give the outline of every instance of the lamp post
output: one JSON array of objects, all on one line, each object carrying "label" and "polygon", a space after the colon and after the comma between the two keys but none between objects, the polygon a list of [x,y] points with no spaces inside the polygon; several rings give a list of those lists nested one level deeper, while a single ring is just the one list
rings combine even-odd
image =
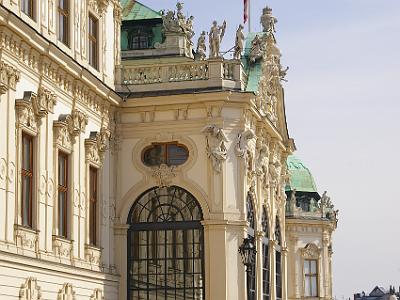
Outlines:
[{"label": "lamp post", "polygon": [[240,245],[239,250],[240,255],[241,253],[242,261],[243,263],[246,268],[247,280],[247,298],[248,300],[252,300],[252,297],[250,289],[250,277],[254,263],[255,263],[256,255],[257,252],[254,243],[254,238],[252,237],[247,237],[249,238],[244,238],[243,243]]}]

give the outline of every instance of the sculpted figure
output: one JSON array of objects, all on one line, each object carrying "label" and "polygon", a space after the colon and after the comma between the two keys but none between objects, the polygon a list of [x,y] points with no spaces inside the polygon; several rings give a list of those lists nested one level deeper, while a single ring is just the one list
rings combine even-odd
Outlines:
[{"label": "sculpted figure", "polygon": [[254,63],[255,61],[263,56],[263,50],[262,41],[258,34],[257,34],[253,40],[252,43],[250,51],[250,61]]},{"label": "sculpted figure", "polygon": [[237,156],[242,158],[246,158],[248,149],[249,149],[249,141],[255,137],[253,130],[249,129],[248,129],[240,133],[239,132],[237,139],[235,148],[235,152]]},{"label": "sculpted figure", "polygon": [[263,9],[263,13],[261,17],[260,21],[263,27],[263,31],[265,32],[274,33],[276,32],[275,27],[276,22],[277,24],[277,20],[272,14],[272,9],[267,6]]},{"label": "sculpted figure", "polygon": [[222,162],[226,160],[227,150],[224,143],[228,141],[222,129],[214,125],[208,125],[203,128],[201,132],[206,135],[207,139],[207,156],[211,159],[214,170],[218,173],[221,171]]},{"label": "sculpted figure", "polygon": [[244,46],[244,38],[243,29],[244,27],[240,24],[236,32],[236,36],[234,52],[233,58],[235,59],[239,59],[241,58],[241,54],[243,50]]},{"label": "sculpted figure", "polygon": [[198,39],[197,45],[196,56],[199,58],[197,59],[204,60],[206,57],[206,32],[204,31],[203,30],[199,38]]},{"label": "sculpted figure", "polygon": [[225,32],[226,26],[226,21],[224,21],[222,26],[218,26],[217,21],[213,21],[213,24],[211,28],[209,33],[210,53],[210,58],[215,58],[220,57],[220,44],[223,38]]},{"label": "sculpted figure", "polygon": [[191,44],[192,44],[191,38],[195,35],[193,28],[193,22],[194,18],[195,17],[191,16],[186,20],[186,24],[185,22],[183,29],[186,34],[187,37]]}]

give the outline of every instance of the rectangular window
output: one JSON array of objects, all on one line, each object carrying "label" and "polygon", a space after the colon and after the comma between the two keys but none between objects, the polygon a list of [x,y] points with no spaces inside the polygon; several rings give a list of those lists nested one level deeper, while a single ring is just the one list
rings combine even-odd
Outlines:
[{"label": "rectangular window", "polygon": [[21,11],[32,19],[34,19],[34,7],[35,1],[33,0],[21,0]]},{"label": "rectangular window", "polygon": [[98,171],[95,167],[90,167],[89,174],[90,179],[89,180],[89,186],[90,184],[89,191],[89,243],[92,245],[97,245],[97,202],[98,194],[97,190],[98,186]]},{"label": "rectangular window", "polygon": [[89,18],[89,64],[93,67],[97,69],[98,67],[98,19],[93,16],[90,13]]},{"label": "rectangular window", "polygon": [[68,46],[69,46],[69,0],[59,0],[58,11],[58,39],[63,43]]},{"label": "rectangular window", "polygon": [[33,226],[32,218],[33,206],[33,174],[34,170],[33,161],[33,137],[24,133],[22,136],[22,156],[21,179],[22,184],[21,195],[21,209],[22,225],[28,227],[32,228]]},{"label": "rectangular window", "polygon": [[318,297],[318,289],[317,284],[318,280],[317,261],[318,260],[311,259],[308,259],[304,260],[304,278],[305,282],[304,291],[304,296],[307,297]]},{"label": "rectangular window", "polygon": [[67,239],[68,233],[68,170],[68,155],[59,151],[58,160],[58,223],[59,235]]}]

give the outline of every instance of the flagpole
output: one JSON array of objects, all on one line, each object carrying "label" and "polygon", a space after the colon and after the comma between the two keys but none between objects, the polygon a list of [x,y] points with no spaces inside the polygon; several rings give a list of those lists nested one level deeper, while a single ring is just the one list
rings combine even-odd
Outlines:
[{"label": "flagpole", "polygon": [[251,0],[248,0],[248,31],[250,34],[251,30]]}]

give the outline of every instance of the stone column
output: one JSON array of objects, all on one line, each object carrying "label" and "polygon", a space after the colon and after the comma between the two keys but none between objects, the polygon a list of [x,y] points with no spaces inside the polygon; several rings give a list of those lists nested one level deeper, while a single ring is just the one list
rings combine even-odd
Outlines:
[{"label": "stone column", "polygon": [[330,239],[329,238],[329,234],[325,231],[323,232],[322,243],[323,247],[322,252],[322,257],[323,277],[323,287],[324,295],[320,295],[328,298],[330,288],[329,279],[330,279],[329,268],[329,253],[328,248]]},{"label": "stone column", "polygon": [[269,243],[270,261],[270,299],[276,299],[276,242],[274,239],[270,239]]}]

